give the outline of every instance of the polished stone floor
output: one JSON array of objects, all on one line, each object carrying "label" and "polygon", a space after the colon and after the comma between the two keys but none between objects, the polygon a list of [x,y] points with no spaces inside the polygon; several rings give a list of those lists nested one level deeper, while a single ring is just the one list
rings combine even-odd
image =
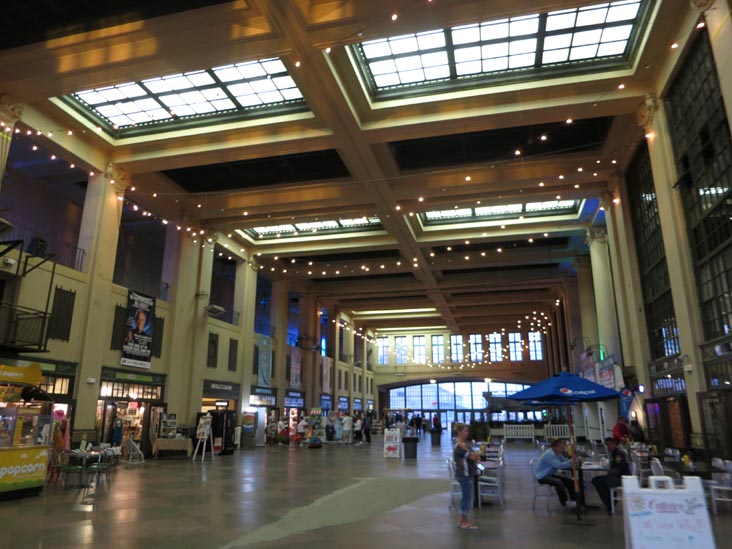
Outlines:
[{"label": "polished stone floor", "polygon": [[[592,547],[616,549],[624,545],[623,516],[610,517],[598,510],[590,514],[594,526],[567,524],[568,515],[553,497],[549,513],[541,500],[533,512],[531,508],[533,486],[527,461],[536,454],[530,445],[517,442],[506,446],[507,495],[504,511],[497,504],[475,511],[473,519],[481,528],[476,531],[458,531],[454,511],[448,510],[448,482],[444,458],[450,454],[450,440],[444,436],[442,448],[431,448],[427,437],[420,443],[417,460],[384,460],[381,439],[377,436],[371,446],[327,447],[319,449],[276,447],[244,451],[202,463],[174,457],[150,461],[135,467],[117,466],[110,487],[85,490],[49,486],[41,496],[0,502],[0,547],[27,548],[93,547],[114,548],[141,547],[145,548],[296,547],[392,548],[507,547],[514,549],[541,547],[582,548]],[[732,537],[732,510],[711,518],[719,546]],[[591,490],[589,498],[598,498]]]}]

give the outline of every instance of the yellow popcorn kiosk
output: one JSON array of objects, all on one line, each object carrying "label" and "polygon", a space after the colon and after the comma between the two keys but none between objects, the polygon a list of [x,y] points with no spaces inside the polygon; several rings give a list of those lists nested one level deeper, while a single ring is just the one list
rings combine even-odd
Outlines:
[{"label": "yellow popcorn kiosk", "polygon": [[48,395],[37,387],[41,381],[41,369],[39,364],[35,363],[25,366],[12,366],[0,364],[0,497],[11,495],[34,494],[40,493],[44,487],[49,460],[53,421],[51,413],[52,401]]}]

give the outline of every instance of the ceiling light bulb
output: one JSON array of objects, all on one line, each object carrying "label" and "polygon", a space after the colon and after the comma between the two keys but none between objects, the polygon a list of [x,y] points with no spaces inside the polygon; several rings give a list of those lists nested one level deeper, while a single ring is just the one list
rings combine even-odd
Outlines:
[{"label": "ceiling light bulb", "polygon": [[613,164],[617,164],[617,160],[614,159],[610,162]]},{"label": "ceiling light bulb", "polygon": [[497,252],[500,253],[503,251],[502,248],[497,248]]},{"label": "ceiling light bulb", "polygon": [[545,135],[541,135],[540,139],[541,141],[545,141],[547,140],[547,136]]},{"label": "ceiling light bulb", "polygon": [[544,238],[545,237],[548,237],[549,236],[548,233],[544,232],[546,233],[543,233]]},{"label": "ceiling light bulb", "polygon": [[557,177],[561,180],[565,179],[564,178],[564,175],[562,174],[561,174]]},{"label": "ceiling light bulb", "polygon": [[299,68],[301,66],[301,62],[300,61],[296,61],[295,63],[295,67]]},{"label": "ceiling light bulb", "polygon": [[331,52],[331,49],[332,48],[328,47],[325,49],[325,53],[328,54]]},{"label": "ceiling light bulb", "polygon": [[470,182],[471,180],[471,176],[466,176],[465,179],[466,182]]},{"label": "ceiling light bulb", "polygon": [[701,29],[705,27],[705,23],[703,22],[701,22],[696,25],[697,30],[698,29]]},{"label": "ceiling light bulb", "polygon": [[401,206],[400,205],[396,205],[395,209],[398,211],[402,210],[401,209]]},{"label": "ceiling light bulb", "polygon": [[583,168],[582,167],[578,167],[577,170],[579,172],[583,172]]},{"label": "ceiling light bulb", "polygon": [[33,151],[37,151],[38,149],[39,148],[35,145],[33,145],[32,148]]},{"label": "ceiling light bulb", "polygon": [[534,242],[533,238],[529,238],[528,241],[529,243],[533,243]]},{"label": "ceiling light bulb", "polygon": [[448,251],[452,251],[452,247],[451,246],[447,246],[446,250]]},{"label": "ceiling light bulb", "polygon": [[393,13],[391,16],[391,20],[394,21],[396,21],[398,19],[398,15],[397,13]]},{"label": "ceiling light bulb", "polygon": [[621,82],[618,86],[619,91],[620,90],[623,90],[625,87],[626,86],[622,83]]},{"label": "ceiling light bulb", "polygon": [[615,204],[619,204],[620,200],[620,199],[616,197],[616,198],[613,199],[613,203]]},{"label": "ceiling light bulb", "polygon": [[678,48],[678,43],[675,43],[675,42],[671,44],[671,49],[675,49]]},{"label": "ceiling light bulb", "polygon": [[516,157],[521,155],[521,152],[518,148],[517,151],[516,149],[514,153]]},{"label": "ceiling light bulb", "polygon": [[574,187],[575,189],[579,189],[580,187],[580,185],[579,184],[575,184]]},{"label": "ceiling light bulb", "polygon": [[424,200],[424,198],[420,196],[418,199],[419,202],[423,202]]}]

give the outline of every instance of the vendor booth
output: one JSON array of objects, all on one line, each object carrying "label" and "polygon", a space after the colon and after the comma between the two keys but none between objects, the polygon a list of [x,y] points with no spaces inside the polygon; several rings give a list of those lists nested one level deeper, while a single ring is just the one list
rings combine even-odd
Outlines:
[{"label": "vendor booth", "polygon": [[12,366],[0,365],[0,496],[41,493],[44,485],[50,456],[50,447],[53,425],[51,398],[43,391],[37,388],[41,381],[41,369],[39,363],[23,366]]}]

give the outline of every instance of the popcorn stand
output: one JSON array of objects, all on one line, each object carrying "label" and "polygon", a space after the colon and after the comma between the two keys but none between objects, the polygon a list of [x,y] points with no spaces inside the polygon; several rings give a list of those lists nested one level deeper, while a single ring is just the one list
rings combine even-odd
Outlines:
[{"label": "popcorn stand", "polygon": [[52,401],[45,392],[37,388],[41,380],[41,369],[38,363],[25,366],[8,366],[0,364],[0,498],[8,495],[35,494],[42,492],[45,481],[49,459],[53,419],[51,413]]}]

